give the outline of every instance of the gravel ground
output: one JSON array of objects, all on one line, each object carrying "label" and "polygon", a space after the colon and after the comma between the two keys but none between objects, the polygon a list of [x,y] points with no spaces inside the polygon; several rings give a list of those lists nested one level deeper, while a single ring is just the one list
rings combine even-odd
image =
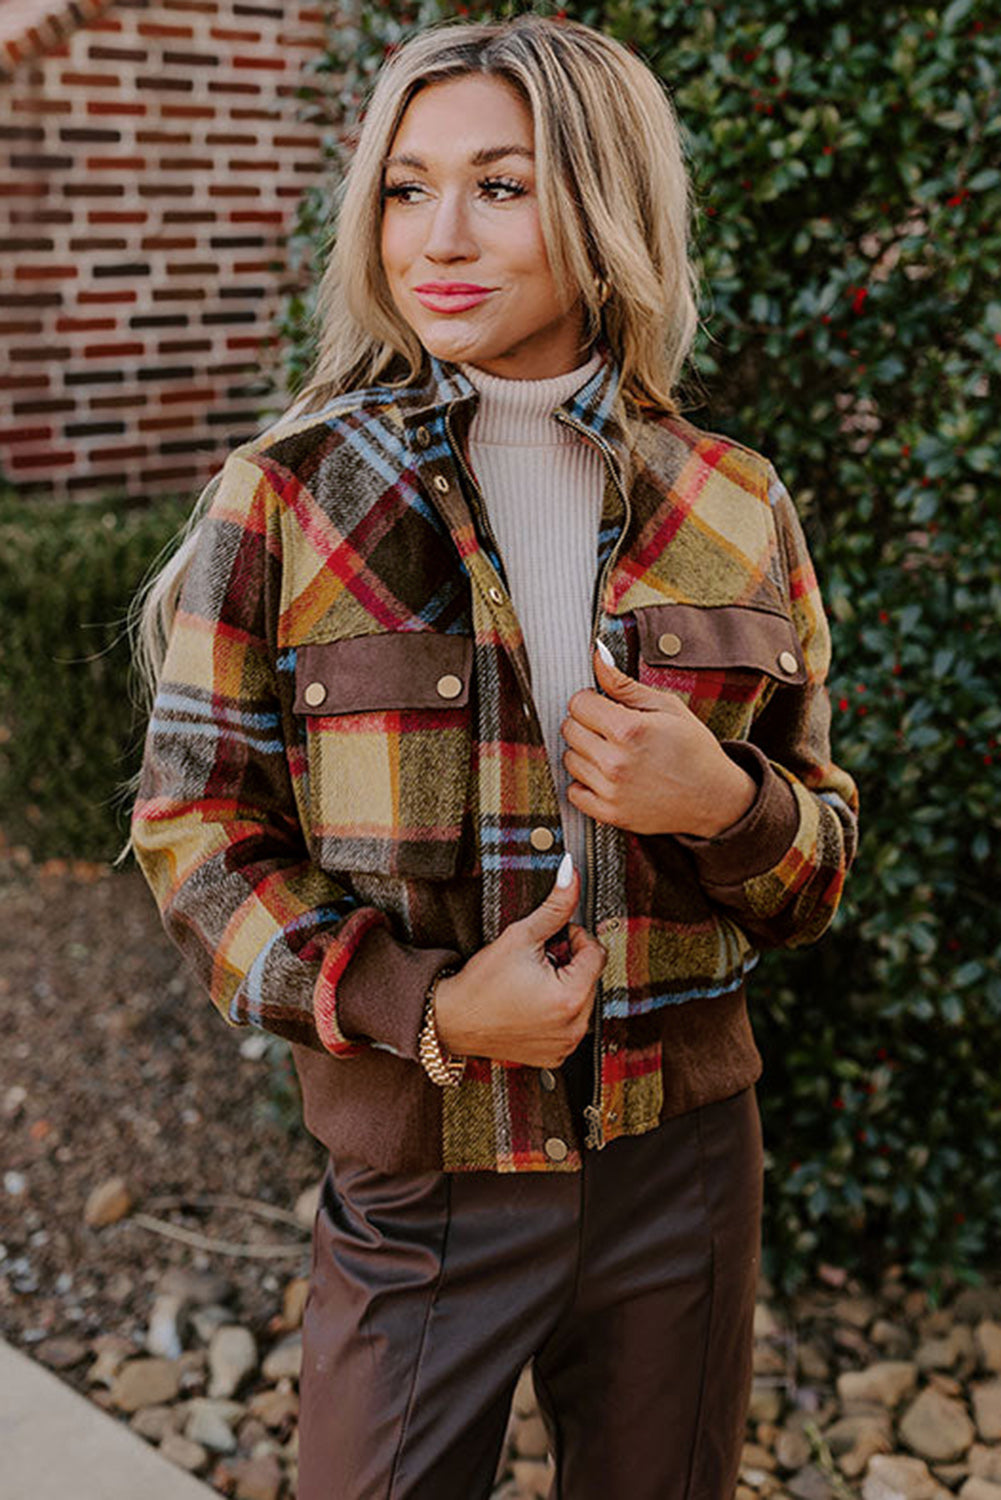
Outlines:
[{"label": "gravel ground", "polygon": [[[228,1027],[181,968],[138,872],[56,860],[34,866],[25,851],[0,846],[0,999],[6,1034],[0,1057],[3,1180],[0,1195],[0,1332],[172,1458],[236,1500],[292,1500],[295,1490],[301,1319],[309,1266],[309,1231],[325,1154],[300,1123],[297,1085],[282,1048],[271,1049],[261,1034]],[[756,1318],[755,1378],[737,1500],[1001,1500],[1001,1272],[979,1287],[953,1288],[940,1308],[891,1270],[878,1286],[865,1286],[842,1270],[826,1267],[815,1285],[784,1301],[762,1279]],[[552,1470],[526,1369],[516,1392],[494,1500],[546,1497]]]}]

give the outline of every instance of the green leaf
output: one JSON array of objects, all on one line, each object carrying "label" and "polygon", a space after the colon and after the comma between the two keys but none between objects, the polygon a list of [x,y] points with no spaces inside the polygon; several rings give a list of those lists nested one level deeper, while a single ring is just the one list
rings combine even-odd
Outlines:
[{"label": "green leaf", "polygon": [[942,32],[954,31],[972,12],[977,0],[952,0],[943,13],[941,23]]}]

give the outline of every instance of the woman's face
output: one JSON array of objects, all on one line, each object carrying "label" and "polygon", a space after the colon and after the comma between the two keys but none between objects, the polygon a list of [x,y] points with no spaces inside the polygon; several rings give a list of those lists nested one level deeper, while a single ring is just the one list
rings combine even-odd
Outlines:
[{"label": "woman's face", "polygon": [[547,378],[576,368],[587,355],[581,347],[583,312],[579,297],[559,299],[543,242],[535,184],[532,114],[515,89],[494,77],[471,75],[426,86],[408,103],[385,162],[381,254],[394,305],[428,351],[443,360],[468,362],[489,373],[508,378]]}]

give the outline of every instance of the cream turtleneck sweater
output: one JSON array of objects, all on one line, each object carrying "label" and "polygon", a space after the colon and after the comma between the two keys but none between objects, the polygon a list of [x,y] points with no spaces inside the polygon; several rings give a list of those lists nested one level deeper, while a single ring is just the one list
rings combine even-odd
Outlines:
[{"label": "cream turtleneck sweater", "polygon": [[586,909],[585,818],[566,798],[570,778],[561,761],[567,745],[560,732],[570,696],[581,687],[595,686],[589,651],[592,599],[597,563],[597,541],[604,485],[604,465],[600,453],[572,430],[552,419],[551,411],[580,389],[600,368],[602,357],[595,352],[586,363],[565,374],[545,379],[509,379],[489,374],[468,363],[459,366],[481,395],[469,432],[469,454],[501,553],[513,606],[520,622],[532,673],[533,694],[559,798],[565,844],[581,876],[581,900],[574,918],[580,922]]}]

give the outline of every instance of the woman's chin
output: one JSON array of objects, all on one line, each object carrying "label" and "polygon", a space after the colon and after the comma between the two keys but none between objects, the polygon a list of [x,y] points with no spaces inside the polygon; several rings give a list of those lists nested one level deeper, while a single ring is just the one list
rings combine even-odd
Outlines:
[{"label": "woman's chin", "polygon": [[483,338],[467,328],[463,329],[438,324],[417,331],[424,347],[437,358],[449,361],[475,363],[478,356],[482,357],[487,344]]}]

